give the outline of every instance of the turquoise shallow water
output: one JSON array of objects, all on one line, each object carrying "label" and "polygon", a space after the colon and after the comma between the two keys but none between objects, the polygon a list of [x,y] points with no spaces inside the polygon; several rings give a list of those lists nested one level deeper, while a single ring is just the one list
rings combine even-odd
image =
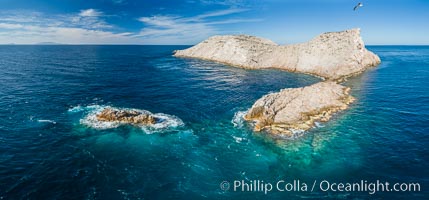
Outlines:
[{"label": "turquoise shallow water", "polygon": [[[170,52],[187,46],[0,46],[0,197],[7,199],[161,199],[246,199],[267,198],[280,199],[319,198],[364,199],[368,198],[401,199],[405,198],[424,199],[428,195],[429,97],[429,47],[397,46],[375,46],[369,48],[379,55],[383,62],[380,66],[350,80],[344,84],[352,88],[352,95],[358,99],[348,110],[337,115],[329,123],[324,123],[295,140],[278,140],[254,132],[238,116],[264,94],[285,88],[306,86],[321,81],[311,76],[271,70],[244,70],[210,62],[172,57]],[[349,182],[382,180],[392,182],[420,182],[422,192],[381,192],[371,195],[366,192],[325,192],[318,190],[311,192],[254,192],[222,191],[219,185],[222,181],[246,180],[261,180],[274,183],[283,180],[299,180],[310,185],[315,181]],[[161,127],[136,127],[122,126],[114,128],[97,129],[82,120],[95,109],[105,106],[142,109],[165,116],[169,123]]]}]

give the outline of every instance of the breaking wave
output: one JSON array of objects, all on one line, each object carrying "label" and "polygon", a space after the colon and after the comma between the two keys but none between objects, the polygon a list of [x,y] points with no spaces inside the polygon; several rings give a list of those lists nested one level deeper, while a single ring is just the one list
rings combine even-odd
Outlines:
[{"label": "breaking wave", "polygon": [[243,127],[245,122],[244,117],[247,111],[237,111],[234,115],[234,116],[231,121],[231,123],[235,126],[233,127],[241,128]]},{"label": "breaking wave", "polygon": [[326,126],[324,125],[320,122],[315,122],[314,124],[316,128],[321,128]]},{"label": "breaking wave", "polygon": [[47,123],[56,124],[56,122],[52,120],[38,119],[40,120],[36,120],[40,123]]}]

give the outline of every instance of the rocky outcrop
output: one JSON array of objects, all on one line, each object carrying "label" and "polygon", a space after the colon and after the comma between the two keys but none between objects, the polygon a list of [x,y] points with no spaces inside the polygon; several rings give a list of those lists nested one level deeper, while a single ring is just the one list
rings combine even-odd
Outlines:
[{"label": "rocky outcrop", "polygon": [[268,94],[257,100],[244,117],[247,120],[255,121],[254,130],[257,131],[265,130],[274,134],[284,134],[291,136],[295,130],[307,130],[314,126],[314,123],[318,121],[324,122],[329,120],[332,114],[347,108],[348,106],[354,99],[349,93],[350,88],[345,87],[329,80],[328,82],[322,82],[309,86],[300,88],[284,89],[276,93]]},{"label": "rocky outcrop", "polygon": [[223,63],[244,68],[256,69],[275,68],[294,72],[307,73],[333,80],[337,80],[360,73],[369,67],[375,66],[380,63],[379,57],[366,49],[363,41],[360,35],[360,29],[353,29],[340,32],[331,32],[322,34],[316,37],[307,43],[288,45],[279,45],[269,40],[252,36],[240,35],[236,35],[214,36],[190,48],[183,50],[177,50],[174,55],[180,57],[186,57],[204,59]]},{"label": "rocky outcrop", "polygon": [[155,124],[157,120],[151,113],[148,113],[136,110],[122,110],[111,108],[106,108],[96,115],[97,120],[103,122],[112,122],[125,124],[142,125],[148,125]]},{"label": "rocky outcrop", "polygon": [[251,36],[239,35],[214,36],[190,48],[183,50],[178,50],[173,54],[178,57],[185,57],[209,60],[244,68],[255,69],[273,68],[295,72],[311,74],[324,78],[326,82],[321,82],[307,87],[288,89],[284,89],[279,92],[266,95],[256,101],[244,117],[245,120],[254,121],[254,127],[255,131],[265,130],[271,133],[291,136],[296,132],[310,129],[318,121],[328,121],[334,113],[347,108],[354,98],[348,94],[350,89],[336,83],[346,80],[347,77],[358,74],[380,63],[379,57],[366,49],[360,34],[360,28],[345,31],[324,33],[305,43],[289,45],[279,45],[269,40]]}]

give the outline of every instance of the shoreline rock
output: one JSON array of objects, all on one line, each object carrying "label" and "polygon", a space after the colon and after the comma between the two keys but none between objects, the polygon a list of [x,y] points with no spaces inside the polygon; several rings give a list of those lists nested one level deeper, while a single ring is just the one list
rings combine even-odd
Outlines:
[{"label": "shoreline rock", "polygon": [[304,131],[314,127],[316,121],[325,122],[329,120],[334,113],[347,109],[348,105],[354,101],[353,97],[349,95],[350,88],[343,86],[331,81],[327,81],[314,84],[309,86],[298,88],[283,89],[279,92],[265,95],[254,103],[244,117],[246,121],[254,121],[254,131],[260,131],[264,130],[274,134],[281,134],[289,136],[293,136],[293,132],[297,130]]},{"label": "shoreline rock", "polygon": [[324,33],[305,43],[288,45],[279,45],[269,40],[252,36],[242,35],[234,35],[214,36],[194,46],[187,49],[174,51],[174,56],[181,57],[195,58],[214,61],[238,67],[250,69],[265,69],[272,68],[295,72],[310,74],[327,79],[334,80],[338,80],[361,73],[370,67],[376,66],[381,62],[379,57],[366,49],[363,41],[360,35],[360,29],[352,29],[344,31]]}]

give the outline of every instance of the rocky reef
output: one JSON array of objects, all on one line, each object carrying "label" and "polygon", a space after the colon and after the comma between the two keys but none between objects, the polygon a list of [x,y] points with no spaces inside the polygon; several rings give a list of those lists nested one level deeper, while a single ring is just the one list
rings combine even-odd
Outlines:
[{"label": "rocky reef", "polygon": [[214,36],[194,46],[187,49],[175,51],[174,56],[181,57],[195,58],[219,62],[234,66],[251,69],[261,69],[272,68],[314,75],[323,78],[323,82],[300,88],[284,89],[279,92],[266,95],[256,101],[244,117],[245,120],[254,121],[254,131],[264,130],[270,133],[292,136],[294,132],[308,130],[318,121],[324,122],[329,120],[334,113],[347,108],[354,98],[348,94],[350,89],[339,84],[350,76],[358,74],[371,67],[377,66],[381,62],[379,57],[366,49],[360,34],[360,29],[352,29],[344,31],[324,33],[305,43],[288,45],[279,45],[269,40],[252,36],[242,35],[236,35]]},{"label": "rocky reef", "polygon": [[347,108],[348,106],[354,99],[349,93],[350,88],[345,87],[334,82],[329,81],[314,84],[310,86],[299,88],[284,89],[276,93],[268,94],[257,100],[244,117],[247,120],[255,121],[254,130],[257,131],[265,130],[274,134],[285,134],[288,136],[292,136],[294,130],[307,130],[314,126],[315,121],[327,122],[331,117],[331,115],[339,111]]},{"label": "rocky reef", "polygon": [[363,41],[360,35],[360,29],[353,29],[344,31],[324,33],[305,43],[288,45],[279,45],[269,40],[252,36],[242,35],[234,35],[214,36],[190,48],[183,50],[177,50],[173,56],[182,57],[197,58],[219,62],[243,68],[256,69],[273,68],[296,72],[312,74],[327,79],[336,80],[363,72],[366,68],[378,65],[380,61],[379,57],[366,49]]},{"label": "rocky reef", "polygon": [[97,120],[101,121],[102,122],[112,122],[124,124],[143,125],[149,125],[154,124],[158,121],[157,120],[151,113],[148,113],[136,110],[122,110],[111,108],[106,108],[96,115]]}]

